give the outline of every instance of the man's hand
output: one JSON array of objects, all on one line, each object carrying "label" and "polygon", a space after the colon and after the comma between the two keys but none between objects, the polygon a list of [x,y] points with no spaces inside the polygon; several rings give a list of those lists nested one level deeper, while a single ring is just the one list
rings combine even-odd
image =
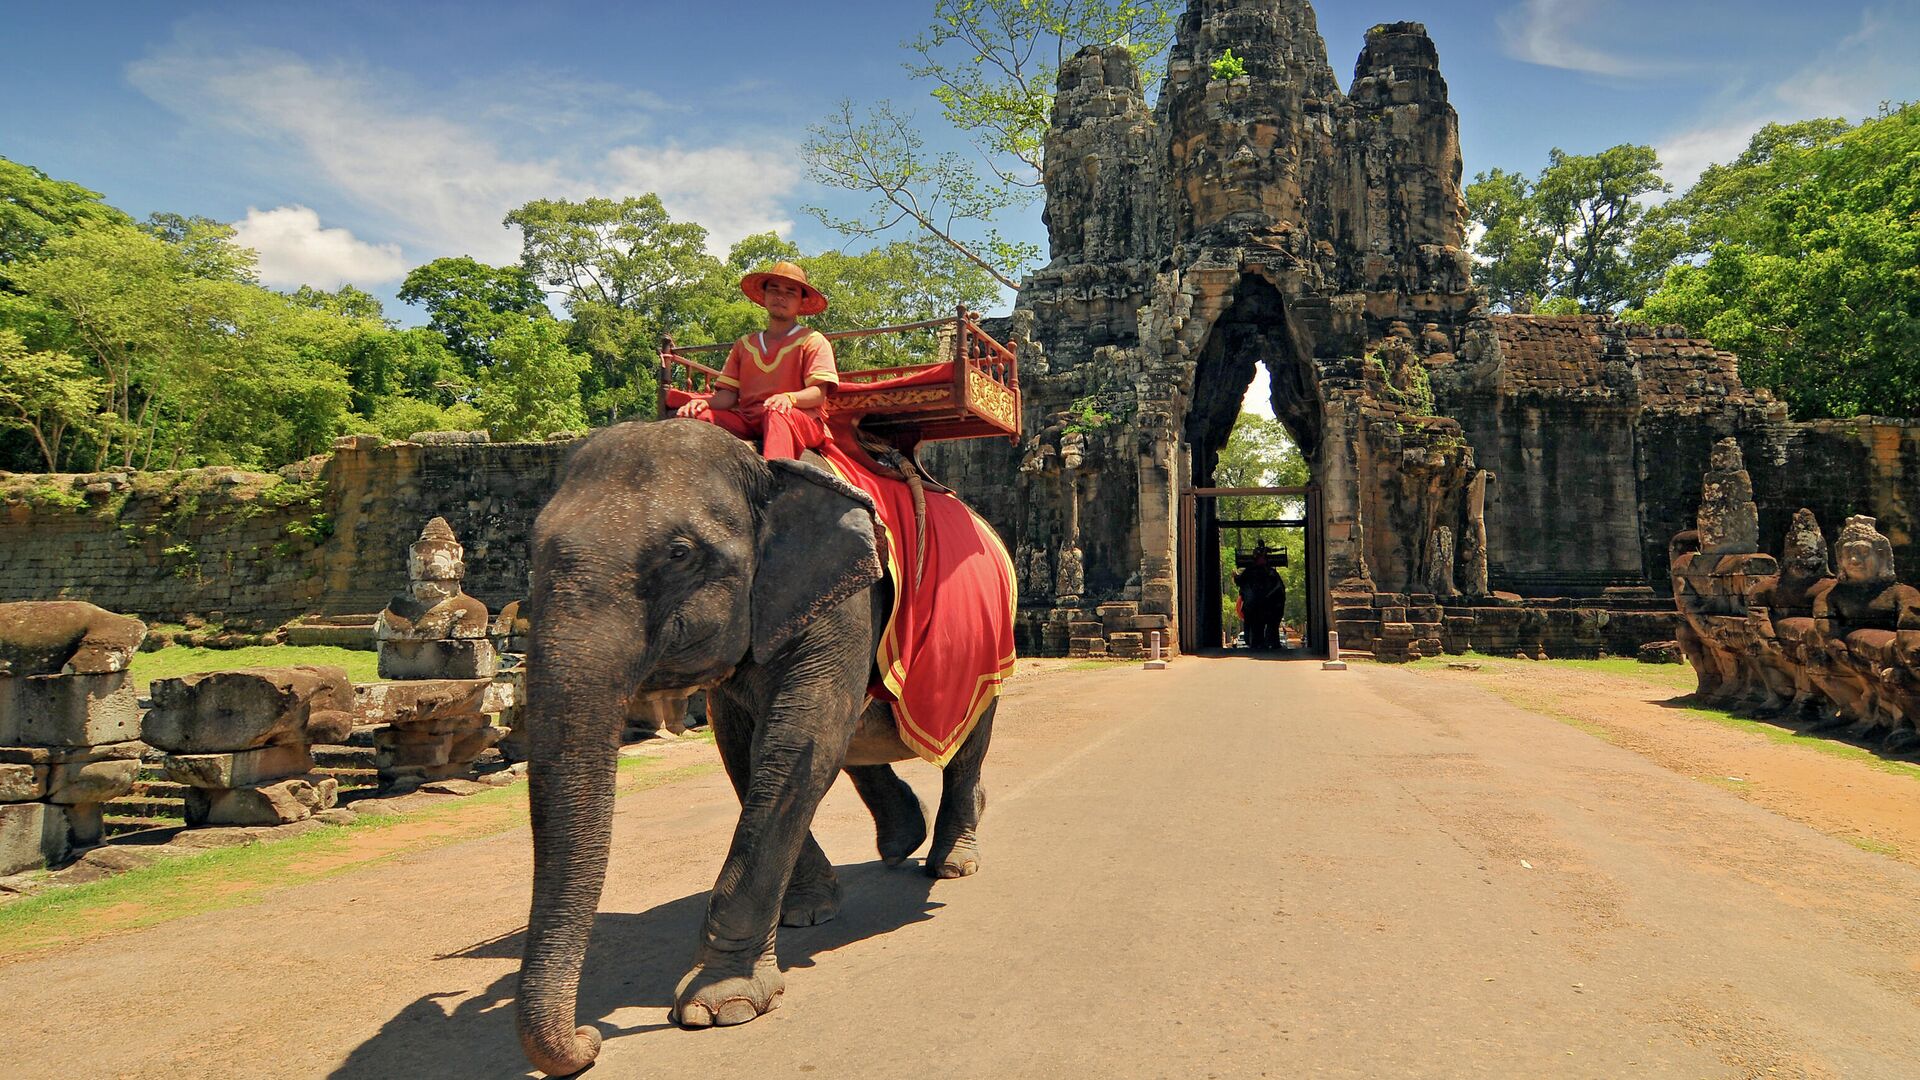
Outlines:
[{"label": "man's hand", "polygon": [[704,398],[696,397],[684,404],[676,411],[675,416],[683,418],[697,418],[711,410],[708,400]]},{"label": "man's hand", "polygon": [[763,402],[764,406],[770,412],[784,414],[790,412],[794,407],[794,399],[791,393],[774,394]]}]

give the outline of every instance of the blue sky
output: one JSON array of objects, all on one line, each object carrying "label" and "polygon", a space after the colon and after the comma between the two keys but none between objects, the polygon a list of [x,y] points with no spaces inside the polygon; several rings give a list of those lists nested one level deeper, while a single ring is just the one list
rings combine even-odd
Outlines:
[{"label": "blue sky", "polygon": [[[79,14],[47,4],[0,0],[0,154],[90,186],[136,216],[163,209],[237,222],[271,286],[356,284],[389,299],[389,314],[418,321],[389,298],[406,269],[445,254],[513,261],[518,239],[498,223],[506,211],[531,198],[658,192],[674,215],[706,224],[720,247],[746,233],[776,229],[812,251],[842,243],[801,210],[829,198],[807,179],[794,151],[805,130],[844,97],[863,103],[889,98],[937,124],[934,105],[902,70],[899,43],[926,26],[932,0],[586,4],[340,4],[94,3]],[[1821,115],[1867,116],[1884,100],[1920,99],[1920,0],[1839,0],[1813,5],[1782,0],[1500,0],[1414,4],[1399,0],[1329,0],[1316,6],[1335,72],[1348,79],[1368,25],[1402,18],[1424,19],[1436,39],[1461,123],[1468,175],[1493,167],[1535,172],[1555,145],[1580,153],[1631,140],[1656,145],[1680,186],[1708,162],[1732,157],[1761,122]],[[1045,245],[1037,206],[1009,231]]]}]

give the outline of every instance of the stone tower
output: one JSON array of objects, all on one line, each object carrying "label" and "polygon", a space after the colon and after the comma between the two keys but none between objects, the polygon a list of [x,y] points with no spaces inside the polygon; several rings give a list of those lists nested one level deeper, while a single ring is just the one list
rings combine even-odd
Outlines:
[{"label": "stone tower", "polygon": [[[988,448],[944,451],[938,461],[1013,541],[1022,578],[1027,648],[1053,651],[1177,620],[1182,489],[1207,486],[1257,364],[1269,370],[1275,409],[1307,456],[1319,494],[1313,577],[1348,592],[1419,592],[1440,574],[1427,564],[1437,528],[1459,536],[1472,455],[1453,422],[1435,416],[1427,369],[1453,360],[1477,298],[1462,245],[1465,220],[1457,126],[1433,45],[1419,24],[1386,24],[1370,31],[1350,92],[1342,92],[1305,0],[1195,0],[1180,20],[1163,90],[1151,111],[1126,48],[1085,49],[1063,65],[1045,152],[1050,262],[1021,288],[1011,331],[1021,349],[1028,438],[1015,454]],[[1213,79],[1211,63],[1230,47],[1248,72],[1232,80]],[[1325,630],[1333,599],[1323,590],[1313,605]],[[1022,483],[1007,488],[1001,470],[1017,466]],[[1203,551],[1199,575],[1219,572]]]}]

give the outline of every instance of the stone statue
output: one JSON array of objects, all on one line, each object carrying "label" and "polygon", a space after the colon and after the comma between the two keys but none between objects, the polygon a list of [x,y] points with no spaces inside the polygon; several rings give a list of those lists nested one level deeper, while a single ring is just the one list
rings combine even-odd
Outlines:
[{"label": "stone statue", "polygon": [[1062,549],[1058,562],[1055,591],[1057,602],[1063,606],[1076,605],[1084,591],[1084,558],[1079,546],[1069,546]]},{"label": "stone statue", "polygon": [[1446,526],[1438,526],[1430,535],[1428,550],[1428,591],[1437,597],[1452,597],[1460,595],[1454,580],[1455,562],[1455,542],[1453,530]]},{"label": "stone statue", "polygon": [[489,678],[497,671],[497,656],[488,637],[490,621],[486,605],[463,592],[464,549],[443,517],[429,521],[409,551],[407,591],[394,597],[376,622],[376,638],[379,644],[379,674],[382,679]]},{"label": "stone statue", "polygon": [[1478,470],[1468,484],[1463,529],[1459,543],[1459,588],[1470,597],[1490,596],[1489,565],[1485,511],[1488,484],[1496,477],[1489,470]]},{"label": "stone statue", "polygon": [[1710,558],[1721,555],[1754,553],[1759,550],[1758,519],[1750,476],[1745,469],[1742,455],[1737,439],[1727,438],[1719,441],[1713,449],[1710,467],[1704,478],[1702,498],[1697,520],[1702,555]]}]

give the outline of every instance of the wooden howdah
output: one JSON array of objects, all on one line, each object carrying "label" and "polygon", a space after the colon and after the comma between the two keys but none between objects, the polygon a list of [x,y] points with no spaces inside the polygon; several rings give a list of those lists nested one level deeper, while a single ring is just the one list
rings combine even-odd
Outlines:
[{"label": "wooden howdah", "polygon": [[[1021,433],[1021,401],[1016,353],[979,327],[978,314],[960,307],[954,317],[904,325],[825,333],[829,340],[931,329],[941,329],[941,347],[949,357],[924,364],[840,372],[841,384],[829,393],[826,406],[831,422],[849,422],[904,449],[923,442],[995,437],[1017,441]],[[678,348],[669,337],[663,341],[660,371],[661,415],[669,415],[668,388],[696,395],[712,393],[721,372],[689,358],[689,354],[726,351],[731,343]]]}]

